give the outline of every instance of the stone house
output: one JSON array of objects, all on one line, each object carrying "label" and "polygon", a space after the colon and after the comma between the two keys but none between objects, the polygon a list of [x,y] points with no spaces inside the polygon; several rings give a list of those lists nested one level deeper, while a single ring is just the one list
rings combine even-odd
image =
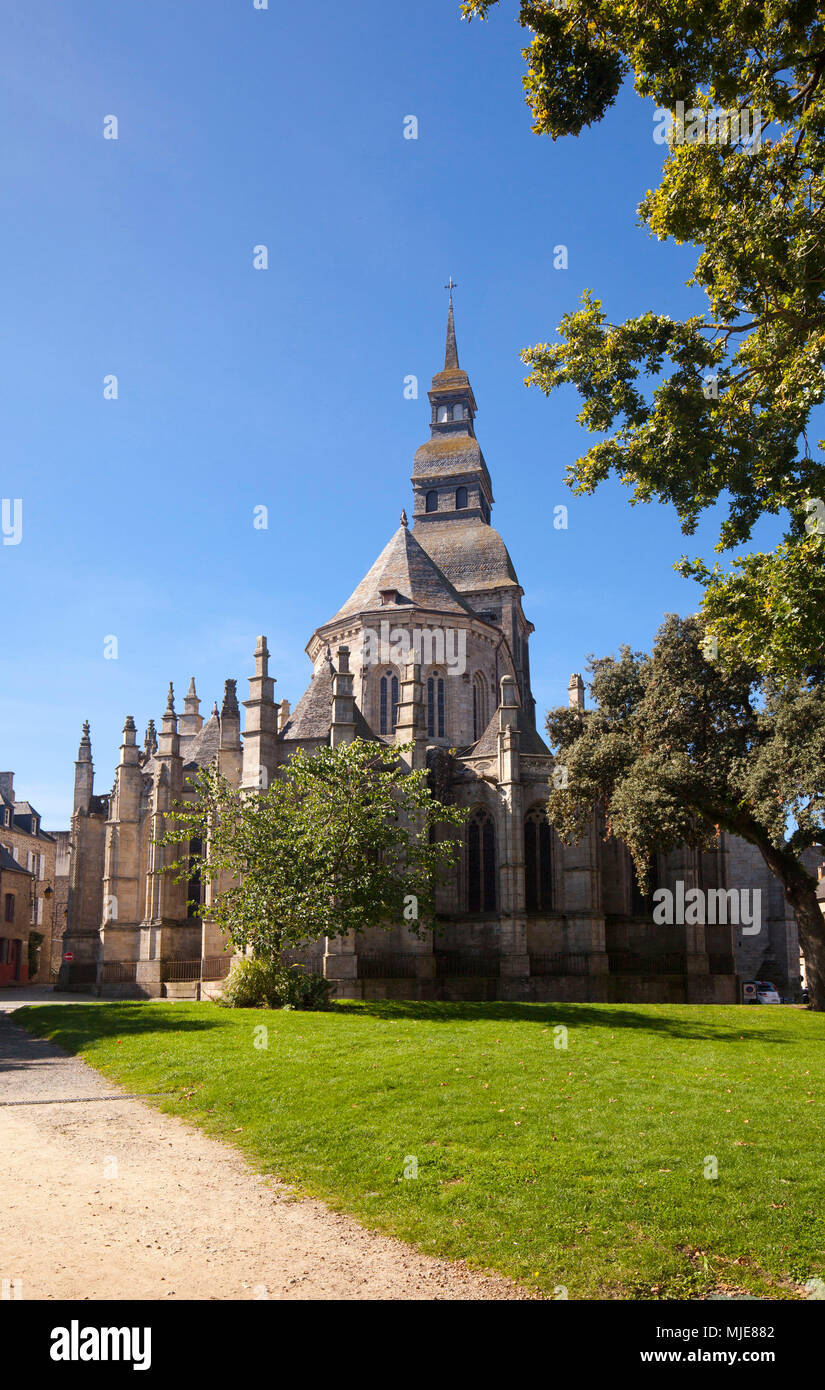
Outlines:
[{"label": "stone house", "polygon": [[48,982],[53,949],[59,950],[64,923],[60,918],[56,929],[54,890],[56,843],[54,836],[42,829],[40,815],[28,801],[14,799],[14,772],[0,772],[0,845],[4,883],[0,895],[0,984],[29,982],[29,941],[33,941],[32,955],[38,966],[32,978],[38,982]]}]

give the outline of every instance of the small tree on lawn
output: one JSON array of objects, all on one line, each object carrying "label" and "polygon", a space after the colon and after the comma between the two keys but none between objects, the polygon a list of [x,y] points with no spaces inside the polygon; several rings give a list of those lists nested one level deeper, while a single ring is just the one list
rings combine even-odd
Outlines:
[{"label": "small tree on lawn", "polygon": [[651,656],[622,647],[620,658],[591,659],[593,710],[560,708],[548,713],[547,730],[559,764],[567,768],[566,786],[551,791],[547,815],[565,842],[573,843],[585,833],[594,805],[604,809],[607,833],[621,838],[630,849],[643,890],[647,889],[651,855],[683,843],[708,849],[723,829],[755,845],[783,887],[796,915],[814,1009],[825,1010],[825,933],[814,880],[800,859],[805,849],[825,847],[825,681],[812,677],[805,682],[781,682],[760,674],[755,664],[713,659],[714,647],[698,617],[683,619],[670,615],[659,630]]},{"label": "small tree on lawn", "polygon": [[464,812],[440,804],[429,791],[427,771],[406,771],[399,763],[397,750],[358,740],[335,748],[323,747],[311,755],[299,750],[264,791],[243,791],[233,786],[212,766],[200,770],[192,784],[194,796],[168,814],[166,835],[157,842],[179,850],[182,842],[200,841],[203,852],[177,859],[167,867],[182,881],[198,869],[202,880],[217,885],[208,913],[238,951],[248,950],[278,965],[282,951],[325,937],[377,926],[387,928],[403,922],[417,935],[432,922],[435,879],[458,853],[454,838],[438,840],[430,832],[439,824],[458,825]]}]

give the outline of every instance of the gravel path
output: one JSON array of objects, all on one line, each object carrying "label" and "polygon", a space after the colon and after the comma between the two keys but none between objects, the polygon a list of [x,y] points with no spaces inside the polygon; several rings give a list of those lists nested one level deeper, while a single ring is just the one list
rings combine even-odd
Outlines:
[{"label": "gravel path", "polygon": [[315,1200],[295,1200],[287,1186],[255,1174],[236,1150],[126,1095],[79,1059],[17,1027],[0,1010],[0,1165],[3,1175],[3,1208],[0,1223],[0,1278],[20,1279],[23,1299],[132,1299],[513,1300],[531,1296],[501,1277],[476,1274],[460,1264],[426,1257],[400,1242],[368,1231]]}]

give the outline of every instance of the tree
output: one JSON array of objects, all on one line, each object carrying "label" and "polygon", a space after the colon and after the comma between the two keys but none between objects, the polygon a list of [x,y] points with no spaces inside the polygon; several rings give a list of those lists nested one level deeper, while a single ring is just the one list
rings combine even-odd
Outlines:
[{"label": "tree", "polygon": [[825,680],[779,682],[760,674],[754,664],[740,661],[724,666],[715,657],[701,618],[668,617],[658,632],[651,656],[622,647],[619,658],[591,659],[593,709],[560,708],[548,713],[547,732],[559,763],[567,768],[567,786],[551,791],[547,815],[565,842],[574,843],[586,830],[594,805],[604,810],[606,833],[624,840],[630,851],[644,892],[647,888],[651,855],[682,843],[709,849],[722,829],[757,846],[795,911],[815,1009],[825,1010],[825,928],[816,895],[816,881],[801,862],[804,850],[825,847]]},{"label": "tree", "polygon": [[[235,947],[277,962],[283,950],[323,937],[405,922],[416,935],[425,928],[432,914],[434,880],[458,851],[454,839],[431,840],[430,830],[440,824],[459,824],[464,813],[436,802],[429,788],[425,771],[404,771],[396,750],[358,740],[335,748],[323,747],[313,754],[297,751],[266,790],[250,792],[233,787],[212,765],[199,771],[192,785],[192,798],[172,809],[160,844],[172,847],[178,855],[167,867],[181,882],[198,873],[202,882],[217,885],[207,912]],[[182,844],[202,843],[202,853],[181,853]]]},{"label": "tree", "polygon": [[[774,550],[736,556],[728,568],[683,556],[675,568],[701,582],[705,620],[718,637],[761,668],[796,675],[825,666],[825,462],[808,444],[808,423],[825,396],[825,19],[815,0],[659,0],[632,0],[620,5],[600,0],[520,0],[519,22],[533,33],[524,83],[537,134],[574,135],[605,116],[628,74],[641,97],[655,99],[658,135],[671,131],[660,183],[639,204],[640,221],[659,239],[694,244],[698,258],[689,284],[705,292],[708,309],[681,322],[651,310],[620,324],[609,323],[600,299],[588,290],[579,309],[562,318],[558,342],[524,350],[528,382],[548,394],[564,384],[574,384],[583,400],[578,422],[603,437],[567,470],[568,484],[579,494],[590,493],[613,472],[633,491],[633,503],[657,499],[674,505],[685,535],[693,534],[701,513],[721,500],[728,508],[715,550],[721,554],[749,542],[755,523],[766,514],[783,517],[785,532]],[[467,0],[464,17],[485,16],[498,0]]]}]

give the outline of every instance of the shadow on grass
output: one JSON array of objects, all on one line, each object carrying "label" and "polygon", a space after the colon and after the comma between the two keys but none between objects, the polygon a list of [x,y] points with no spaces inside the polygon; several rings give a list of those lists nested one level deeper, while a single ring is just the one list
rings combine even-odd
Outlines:
[{"label": "shadow on grass", "polygon": [[222,1017],[228,1018],[231,1012],[215,1008],[213,1013],[198,1018],[184,1017],[174,1008],[156,1008],[141,1002],[117,1003],[95,1006],[85,1005],[25,1006],[9,1016],[10,1021],[36,1037],[47,1037],[68,1052],[75,1054],[90,1040],[137,1035],[202,1032],[221,1027]]},{"label": "shadow on grass", "polygon": [[[690,1039],[761,1041],[772,1044],[793,1043],[799,1040],[800,1034],[775,1027],[754,1026],[745,1011],[748,1006],[650,1005],[649,1009],[663,1008],[669,1011],[663,1016],[627,1004],[605,1005],[588,1003],[463,1002],[380,1000],[376,1001],[337,1001],[333,1007],[336,1014],[366,1015],[390,1021],[406,1019],[436,1023],[473,1021],[535,1023],[543,1026],[563,1024],[569,1028],[598,1027],[612,1030],[630,1029]],[[719,1022],[695,1017],[697,1008],[720,1009]],[[735,1007],[741,1007],[743,1017],[731,1023],[728,1010]]]},{"label": "shadow on grass", "polygon": [[[563,1003],[404,1001],[343,1001],[335,1002],[326,1017],[451,1024],[466,1022],[531,1023],[546,1027],[562,1024],[571,1029],[598,1028],[614,1031],[632,1030],[649,1034],[690,1040],[762,1042],[773,1046],[799,1042],[803,1032],[782,1027],[782,1021],[759,1014],[760,1024],[745,1006],[740,1006],[735,1021],[729,1015],[734,1006],[651,1005],[639,1007],[621,1004]],[[230,1025],[237,1012],[210,1004],[193,1005],[204,1012],[197,1017],[185,1016],[177,1006],[161,1007],[140,1000],[91,1005],[25,1006],[10,1016],[34,1035],[49,1037],[69,1051],[76,1051],[91,1039],[137,1035],[202,1032]],[[279,1011],[259,1010],[262,1019],[281,1016]],[[697,1017],[698,1009],[707,1009],[714,1017]]]}]

